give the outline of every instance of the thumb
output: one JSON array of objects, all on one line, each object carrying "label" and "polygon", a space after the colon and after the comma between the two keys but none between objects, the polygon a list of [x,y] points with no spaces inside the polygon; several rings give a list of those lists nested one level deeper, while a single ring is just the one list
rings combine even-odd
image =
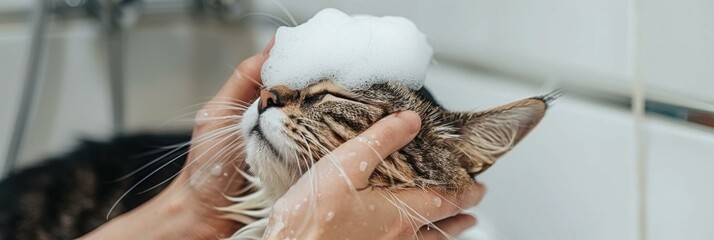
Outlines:
[{"label": "thumb", "polygon": [[[390,115],[377,122],[358,136],[344,143],[327,156],[323,157],[316,165],[320,168],[343,168],[333,172],[344,172],[356,189],[362,189],[367,187],[369,178],[374,170],[384,158],[403,147],[413,140],[419,131],[421,122],[420,116],[416,113],[412,111],[405,111]],[[329,175],[334,178],[332,182],[342,182],[339,175]]]}]

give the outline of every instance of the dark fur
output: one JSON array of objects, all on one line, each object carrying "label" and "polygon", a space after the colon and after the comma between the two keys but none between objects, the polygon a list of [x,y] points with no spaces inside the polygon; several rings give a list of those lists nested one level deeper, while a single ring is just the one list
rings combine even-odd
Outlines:
[{"label": "dark fur", "polygon": [[[105,142],[85,141],[79,147],[67,154],[48,159],[38,166],[28,168],[10,175],[0,183],[0,239],[72,239],[82,236],[105,222],[110,208],[119,198],[126,191],[138,181],[160,165],[185,152],[188,148],[183,148],[153,165],[122,181],[115,181],[119,178],[167,152],[167,151],[156,152],[158,148],[189,141],[189,134],[168,134],[164,135],[141,135],[121,137]],[[138,206],[157,194],[163,186],[141,194],[136,193],[154,186],[170,177],[182,167],[185,157],[179,157],[175,162],[150,177],[135,190],[120,202],[116,209],[111,213],[111,217],[117,216]]]}]

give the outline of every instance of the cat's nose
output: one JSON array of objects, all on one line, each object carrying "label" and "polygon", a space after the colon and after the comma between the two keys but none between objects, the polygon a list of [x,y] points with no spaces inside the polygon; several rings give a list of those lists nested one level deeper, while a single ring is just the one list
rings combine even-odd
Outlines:
[{"label": "cat's nose", "polygon": [[261,113],[265,111],[267,109],[271,107],[277,106],[281,106],[282,105],[281,101],[280,96],[277,91],[272,91],[264,89],[263,88],[260,92],[260,103],[258,107],[258,112]]}]

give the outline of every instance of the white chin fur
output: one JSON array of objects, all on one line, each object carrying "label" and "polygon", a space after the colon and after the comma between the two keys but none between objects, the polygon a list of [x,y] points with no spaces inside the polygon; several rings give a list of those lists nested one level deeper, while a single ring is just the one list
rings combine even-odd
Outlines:
[{"label": "white chin fur", "polygon": [[[293,140],[286,135],[283,131],[284,122],[287,117],[279,108],[270,108],[258,115],[258,110],[259,99],[245,111],[241,124],[246,148],[246,162],[250,167],[251,172],[261,180],[263,186],[267,191],[269,196],[276,199],[283,195],[288,189],[299,178],[299,174],[295,169],[298,167],[292,165],[295,161],[295,156],[296,146]],[[252,129],[259,124],[265,138],[260,138]],[[270,145],[265,141],[270,141]]]}]

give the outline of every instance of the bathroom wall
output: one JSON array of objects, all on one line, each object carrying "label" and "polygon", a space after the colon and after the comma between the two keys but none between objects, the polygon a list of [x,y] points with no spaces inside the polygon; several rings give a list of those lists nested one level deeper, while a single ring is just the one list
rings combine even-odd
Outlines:
[{"label": "bathroom wall", "polygon": [[[432,1],[320,1],[281,1],[299,21],[327,6],[336,7],[348,12],[408,16],[428,35],[437,52],[436,65],[428,72],[427,85],[444,105],[452,109],[467,110],[480,109],[547,92],[558,84],[568,86],[578,93],[569,94],[555,103],[539,127],[516,148],[479,179],[488,185],[488,195],[474,211],[480,219],[479,226],[467,236],[488,239],[707,239],[714,235],[714,207],[714,180],[708,170],[714,168],[714,131],[710,128],[670,120],[654,115],[647,115],[643,123],[637,123],[628,106],[583,96],[580,92],[594,92],[630,97],[637,79],[644,81],[646,97],[711,110],[714,103],[714,46],[713,3],[707,0],[655,1],[580,0],[576,1],[547,0],[536,3],[524,0]],[[130,131],[168,131],[190,127],[190,106],[205,101],[232,72],[232,67],[245,57],[261,48],[274,29],[264,22],[245,28],[240,24],[222,24],[208,20],[195,21],[185,17],[142,18],[127,37],[127,126]],[[108,136],[110,127],[107,69],[102,35],[95,24],[85,21],[58,21],[52,24],[42,98],[22,155],[23,164],[30,164],[44,156],[64,151],[83,137],[103,138]],[[0,128],[0,156],[4,156],[17,105],[27,57],[29,29],[26,20],[0,24]],[[288,19],[271,1],[258,1],[254,10]],[[20,9],[28,5],[25,1],[7,0],[0,3],[0,9]],[[637,184],[640,170],[646,175],[644,186]],[[182,120],[168,121],[185,113],[189,116]],[[637,124],[645,130],[641,136],[636,133]],[[644,167],[637,164],[638,157],[646,160]],[[637,193],[643,186],[644,200]]]},{"label": "bathroom wall", "polygon": [[[126,127],[129,132],[148,131],[173,131],[190,128],[194,111],[210,98],[231,74],[240,60],[252,54],[255,48],[246,28],[233,24],[224,24],[210,20],[193,21],[185,17],[162,17],[144,19],[129,32],[126,37]],[[31,164],[45,156],[62,152],[75,145],[82,139],[105,139],[112,133],[108,71],[105,38],[98,23],[82,20],[69,20],[57,19],[50,27],[43,77],[44,82],[38,102],[38,109],[32,120],[21,156],[21,165]],[[19,102],[29,47],[29,32],[27,23],[0,25],[0,71],[4,75],[0,89],[0,108],[0,150],[4,160]]]}]

